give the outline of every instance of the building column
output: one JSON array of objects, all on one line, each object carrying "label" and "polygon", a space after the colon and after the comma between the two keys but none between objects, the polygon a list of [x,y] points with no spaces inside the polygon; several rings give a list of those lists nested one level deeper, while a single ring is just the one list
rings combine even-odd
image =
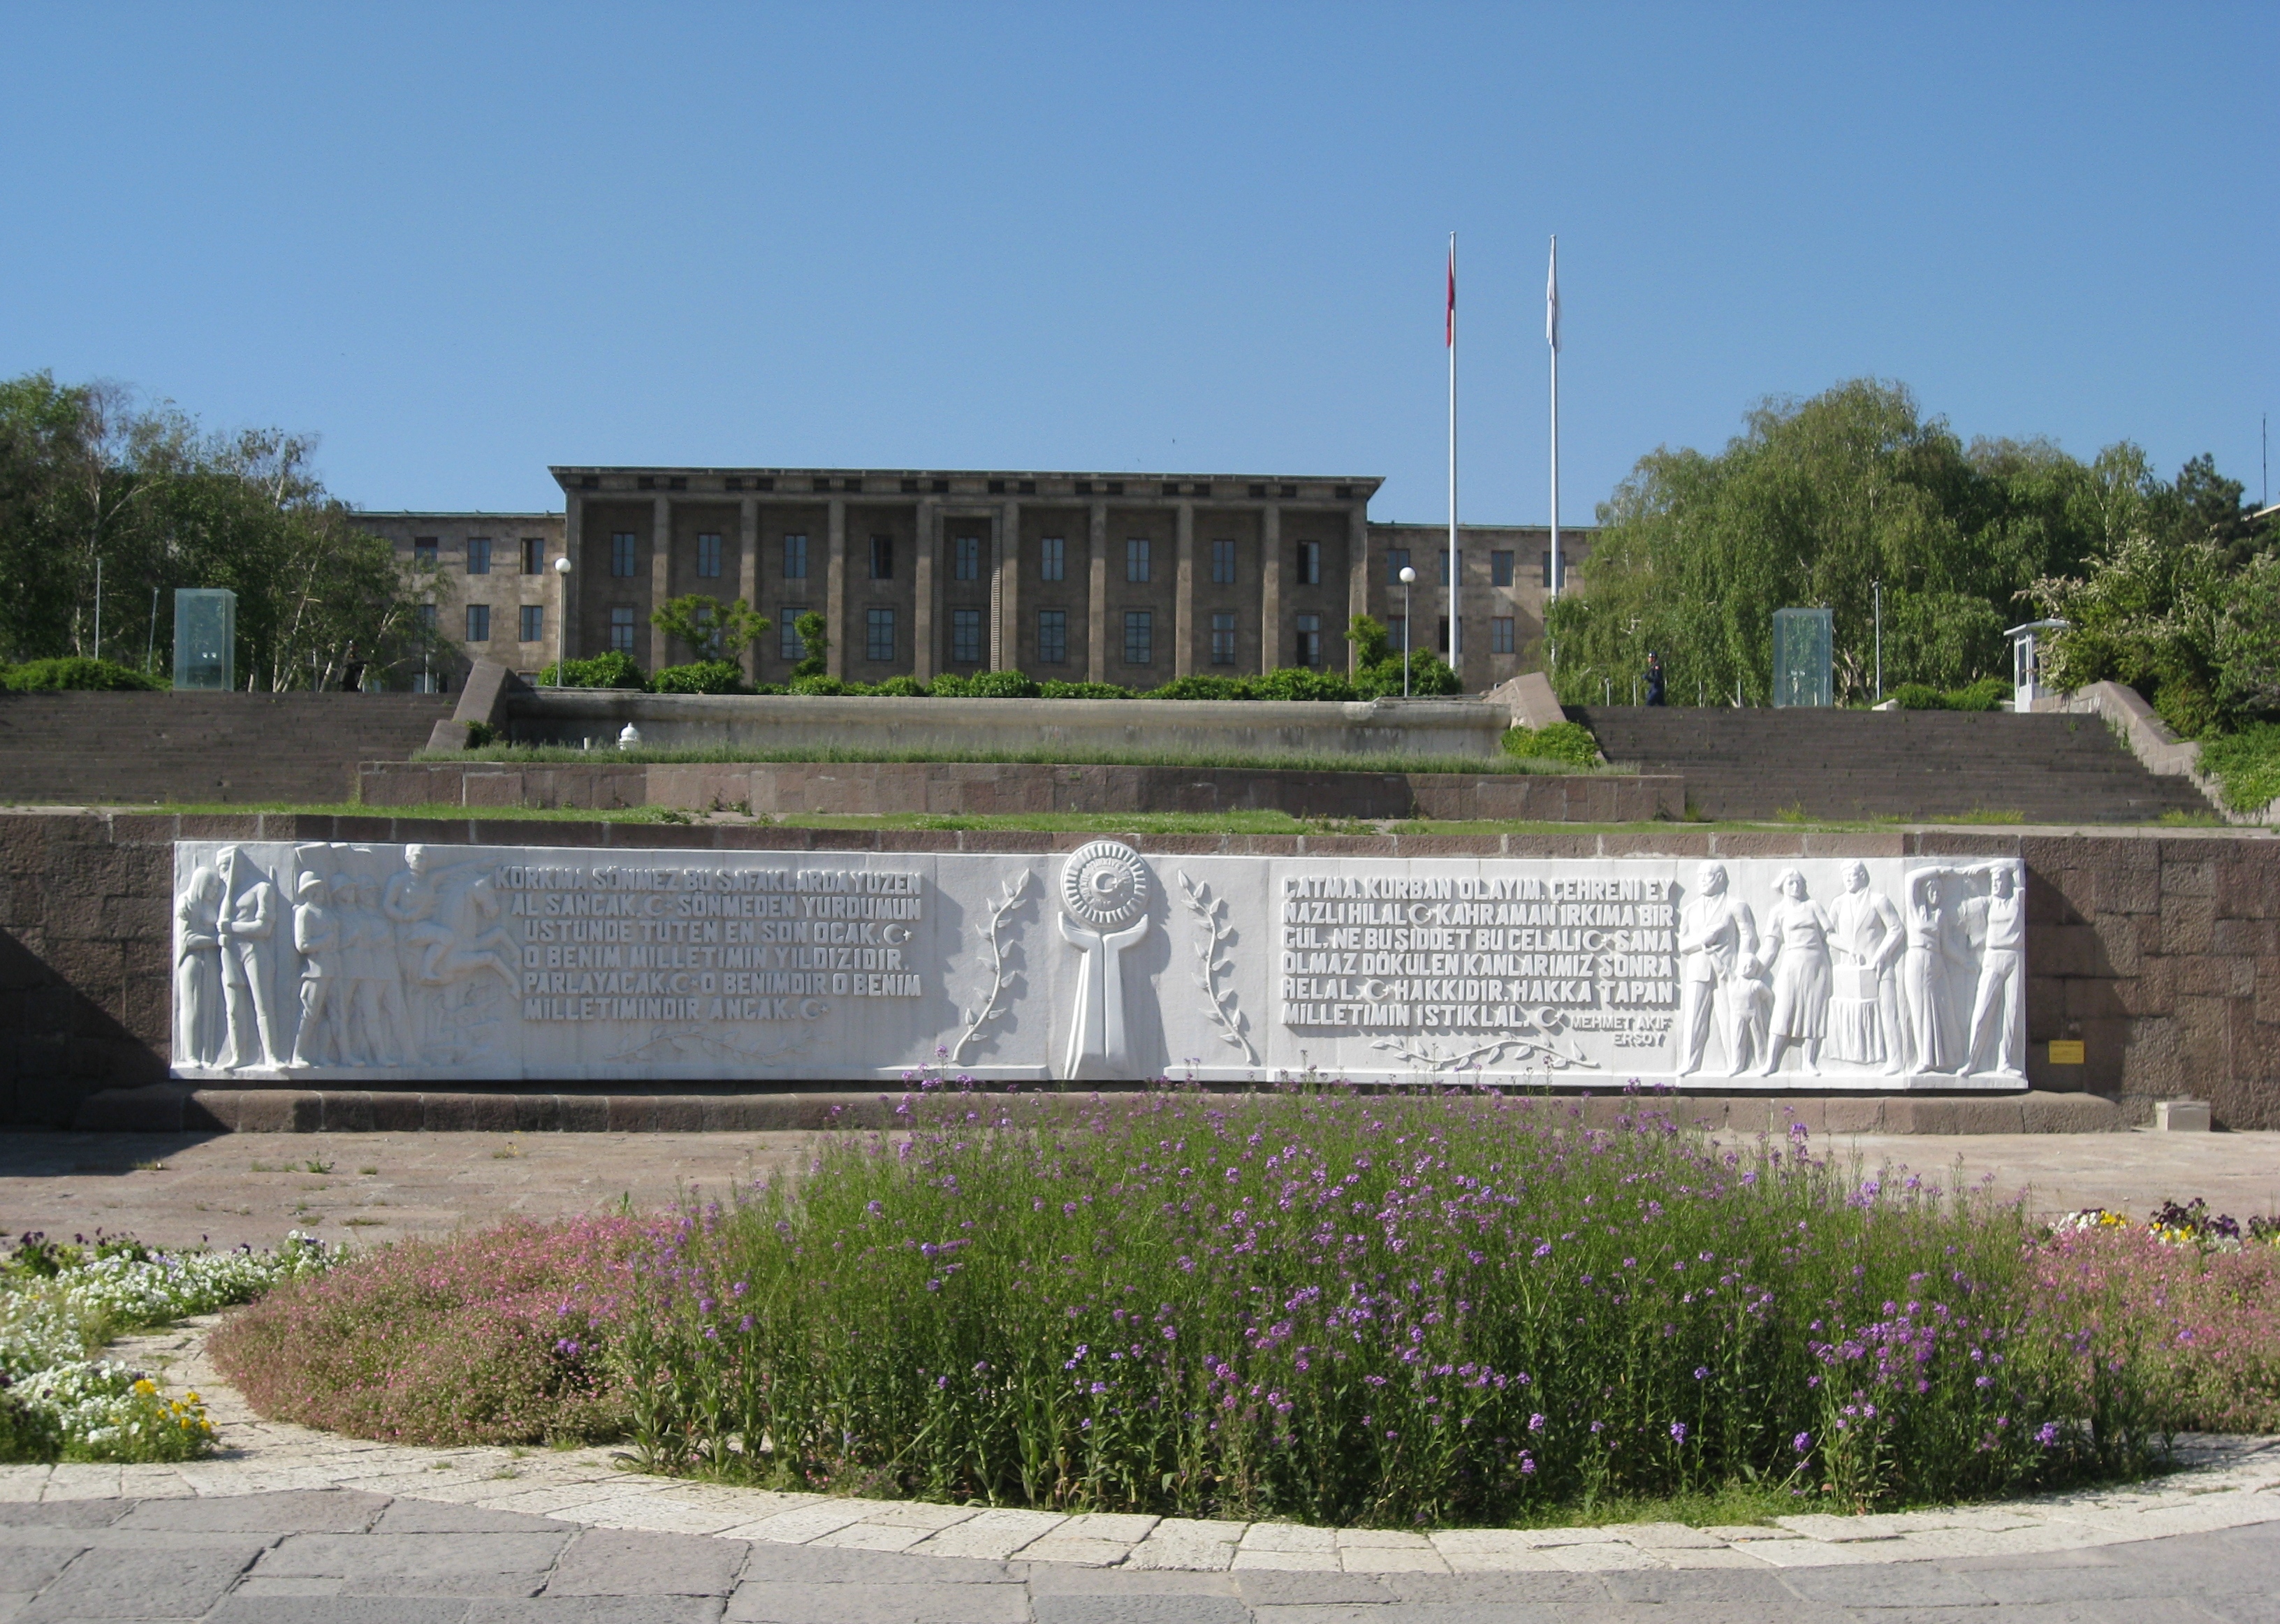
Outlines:
[{"label": "building column", "polygon": [[931,681],[936,671],[936,628],[937,619],[936,566],[940,549],[940,505],[930,500],[922,500],[917,504],[915,527],[914,621],[913,649],[913,673],[920,682]]},{"label": "building column", "polygon": [[1195,544],[1195,509],[1193,502],[1182,500],[1176,504],[1176,569],[1175,624],[1175,678],[1184,677],[1192,673],[1194,665]]},{"label": "building column", "polygon": [[1020,504],[1016,501],[1003,503],[997,523],[991,600],[990,663],[993,669],[1008,670],[1019,667]]},{"label": "building column", "polygon": [[[747,495],[740,503],[740,545],[737,594],[738,600],[756,610],[759,607],[759,504],[757,497]],[[744,650],[742,659],[746,681],[756,681],[759,675],[759,644],[756,642]]]},{"label": "building column", "polygon": [[[1366,505],[1357,504],[1348,511],[1349,584],[1349,619],[1368,613],[1369,563],[1367,544],[1368,539]],[[1349,675],[1360,673],[1359,644],[1349,643],[1348,646]]]},{"label": "building column", "polygon": [[1088,681],[1105,681],[1107,550],[1107,504],[1097,501],[1090,505],[1088,587]]},{"label": "building column", "polygon": [[828,623],[827,673],[833,678],[843,678],[845,667],[846,616],[846,521],[845,503],[836,497],[828,504],[828,563],[826,616]]},{"label": "building column", "polygon": [[1271,504],[1263,510],[1261,524],[1261,620],[1260,675],[1279,667],[1282,643],[1281,602],[1282,551],[1280,505]]},{"label": "building column", "polygon": [[[659,495],[654,500],[650,602],[652,612],[672,596],[672,505],[668,496]],[[652,673],[670,662],[669,639],[666,634],[652,623],[649,638],[650,669]]]},{"label": "building column", "polygon": [[587,565],[582,555],[582,499],[575,494],[566,493],[564,555],[574,567],[566,573],[558,573],[558,663],[574,658],[574,627],[581,596],[581,580]]}]

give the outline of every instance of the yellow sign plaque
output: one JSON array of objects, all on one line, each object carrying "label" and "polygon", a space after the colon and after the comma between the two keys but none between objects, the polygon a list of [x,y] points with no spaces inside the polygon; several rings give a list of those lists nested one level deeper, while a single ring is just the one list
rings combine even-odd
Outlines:
[{"label": "yellow sign plaque", "polygon": [[2052,1065],[2079,1066],[2085,1064],[2085,1045],[2082,1040],[2052,1040],[2049,1044],[2049,1060]]}]

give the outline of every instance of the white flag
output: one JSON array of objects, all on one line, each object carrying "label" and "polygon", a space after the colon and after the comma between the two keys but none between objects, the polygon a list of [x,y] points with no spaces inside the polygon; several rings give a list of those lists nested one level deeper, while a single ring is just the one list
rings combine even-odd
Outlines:
[{"label": "white flag", "polygon": [[1560,320],[1560,307],[1557,286],[1556,255],[1556,236],[1552,239],[1550,265],[1547,279],[1546,301],[1546,333],[1549,347],[1556,352],[1560,347],[1559,326]]}]

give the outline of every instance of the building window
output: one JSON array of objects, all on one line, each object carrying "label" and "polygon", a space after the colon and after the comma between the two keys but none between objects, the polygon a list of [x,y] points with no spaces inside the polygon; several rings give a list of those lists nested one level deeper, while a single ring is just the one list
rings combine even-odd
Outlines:
[{"label": "building window", "polygon": [[697,553],[696,573],[702,578],[718,578],[721,573],[721,539],[719,534],[699,534],[697,539]]},{"label": "building window", "polygon": [[491,540],[486,537],[469,537],[466,543],[466,563],[467,574],[481,575],[491,573]]},{"label": "building window", "polygon": [[891,536],[876,535],[870,537],[869,566],[869,578],[875,580],[891,580],[894,574],[894,540]]},{"label": "building window", "polygon": [[414,564],[422,566],[435,566],[438,561],[438,538],[431,536],[414,538],[412,547]]},{"label": "building window", "polygon": [[1124,612],[1124,663],[1128,666],[1144,666],[1152,664],[1152,612],[1144,609]]},{"label": "building window", "polygon": [[1437,651],[1445,656],[1450,650],[1450,621],[1447,616],[1444,615],[1437,618]]},{"label": "building window", "polygon": [[1302,666],[1316,668],[1321,666],[1321,617],[1317,614],[1302,614],[1297,617],[1297,663]]},{"label": "building window", "polygon": [[490,610],[489,604],[468,604],[466,609],[466,641],[471,643],[488,643],[490,636],[489,620]]},{"label": "building window", "polygon": [[896,627],[896,611],[891,607],[874,607],[867,610],[867,659],[878,663],[890,663],[895,659]]},{"label": "building window", "polygon": [[544,612],[542,605],[521,605],[519,612],[519,642],[528,643],[543,642]]},{"label": "building window", "polygon": [[967,535],[953,538],[952,579],[962,581],[972,581],[980,580],[982,545],[979,536]]},{"label": "building window", "polygon": [[1451,574],[1451,554],[1445,550],[1437,552],[1439,584],[1444,587],[1450,585]]},{"label": "building window", "polygon": [[610,647],[614,651],[631,656],[635,650],[635,611],[630,607],[615,607],[611,610],[610,634]]},{"label": "building window", "polygon": [[1044,610],[1037,612],[1036,656],[1039,664],[1058,666],[1067,664],[1067,612],[1061,610]]},{"label": "building window", "polygon": [[979,664],[982,658],[982,612],[978,609],[952,609],[951,615],[951,661],[959,664]]},{"label": "building window", "polygon": [[1127,541],[1127,579],[1128,582],[1144,583],[1151,581],[1151,542],[1144,538],[1133,538]]},{"label": "building window", "polygon": [[1321,584],[1321,544],[1317,542],[1306,541],[1298,543],[1296,558],[1298,584],[1313,586]]},{"label": "building window", "polygon": [[1230,538],[1212,541],[1211,581],[1215,584],[1234,584],[1236,580],[1236,543]]},{"label": "building window", "polygon": [[1404,651],[1406,635],[1407,618],[1399,614],[1387,617],[1388,647],[1397,657]]},{"label": "building window", "polygon": [[539,575],[543,573],[545,544],[543,538],[527,537],[520,541],[521,573],[527,576]]},{"label": "building window", "polygon": [[808,612],[804,604],[785,604],[779,609],[776,618],[780,658],[787,660],[797,661],[805,658],[805,645],[797,629],[797,621]]},{"label": "building window", "polygon": [[1401,572],[1410,566],[1411,558],[1410,549],[1388,549],[1386,581],[1390,585],[1399,585]]},{"label": "building window", "polygon": [[1236,617],[1234,613],[1214,612],[1211,620],[1210,660],[1213,665],[1233,665],[1236,658]]},{"label": "building window", "polygon": [[805,579],[808,574],[808,537],[805,535],[786,534],[782,538],[782,574],[785,579]]},{"label": "building window", "polygon": [[438,606],[433,604],[424,604],[418,606],[417,612],[418,624],[424,632],[433,634],[437,630],[439,623]]},{"label": "building window", "polygon": [[611,539],[611,560],[610,572],[612,577],[629,578],[635,574],[636,538],[634,533],[613,533]]},{"label": "building window", "polygon": [[1566,589],[1567,579],[1574,566],[1572,560],[1563,552],[1560,560],[1559,580],[1553,581],[1553,564],[1552,553],[1547,550],[1541,554],[1539,580],[1549,589],[1558,590]]},{"label": "building window", "polygon": [[1041,581],[1056,582],[1065,581],[1066,552],[1065,539],[1060,537],[1044,537],[1039,542],[1040,577]]},{"label": "building window", "polygon": [[1514,650],[1514,622],[1512,617],[1495,617],[1490,620],[1490,652],[1496,654],[1512,654]]},{"label": "building window", "polygon": [[1490,556],[1492,586],[1509,589],[1514,583],[1514,553],[1509,550],[1492,550]]}]

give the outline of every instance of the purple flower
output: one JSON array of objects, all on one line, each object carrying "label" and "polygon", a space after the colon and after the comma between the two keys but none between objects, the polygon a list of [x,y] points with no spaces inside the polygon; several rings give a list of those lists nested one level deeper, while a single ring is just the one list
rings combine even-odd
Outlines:
[{"label": "purple flower", "polygon": [[2060,1429],[2056,1422],[2046,1422],[2035,1433],[2035,1440],[2041,1446],[2047,1449],[2054,1446],[2059,1442]]},{"label": "purple flower", "polygon": [[1670,1428],[1670,1436],[1677,1443],[1683,1443],[1688,1435],[1688,1428],[1686,1422],[1672,1422]]},{"label": "purple flower", "polygon": [[1812,1438],[1809,1432],[1799,1432],[1792,1440],[1792,1448],[1796,1453],[1802,1455],[1809,1451],[1812,1445]]}]

